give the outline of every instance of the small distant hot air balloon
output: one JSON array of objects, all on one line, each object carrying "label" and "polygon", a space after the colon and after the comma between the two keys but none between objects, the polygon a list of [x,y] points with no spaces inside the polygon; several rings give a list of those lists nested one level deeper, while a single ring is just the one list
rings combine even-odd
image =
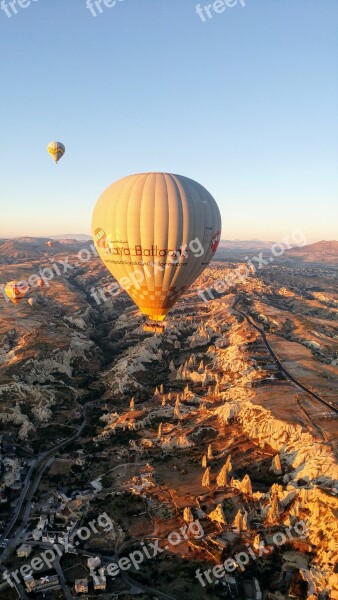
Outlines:
[{"label": "small distant hot air balloon", "polygon": [[53,247],[54,243],[55,242],[50,241],[48,241],[44,244],[49,247]]},{"label": "small distant hot air balloon", "polygon": [[45,287],[46,286],[45,281],[41,278],[40,277],[37,281],[37,286],[41,288]]},{"label": "small distant hot air balloon", "polygon": [[47,148],[49,153],[52,157],[56,164],[61,159],[65,152],[65,146],[60,142],[59,142],[54,141],[49,143]]},{"label": "small distant hot air balloon", "polygon": [[36,303],[36,299],[32,297],[30,298],[29,298],[27,302],[28,302],[28,303],[31,307],[35,305]]},{"label": "small distant hot air balloon", "polygon": [[23,282],[19,281],[12,281],[7,283],[5,287],[5,291],[9,299],[15,304],[20,303],[27,294],[29,290],[29,286]]},{"label": "small distant hot air balloon", "polygon": [[[206,268],[217,249],[221,232],[221,216],[216,202],[209,192],[199,183],[181,175],[153,172],[128,176],[114,183],[103,192],[94,209],[92,223],[93,236],[97,251],[102,261],[144,314],[151,320],[156,322],[163,321],[169,311],[181,296]],[[153,331],[160,331],[162,326],[152,322]]]}]

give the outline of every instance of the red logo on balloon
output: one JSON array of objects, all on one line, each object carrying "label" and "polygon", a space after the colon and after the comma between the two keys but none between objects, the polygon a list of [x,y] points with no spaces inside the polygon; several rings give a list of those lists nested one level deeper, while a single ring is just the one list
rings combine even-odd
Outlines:
[{"label": "red logo on balloon", "polygon": [[95,240],[98,246],[99,247],[103,249],[106,247],[106,235],[103,229],[101,228],[97,228],[95,231]]},{"label": "red logo on balloon", "polygon": [[220,231],[217,231],[215,235],[212,237],[211,242],[211,248],[213,253],[215,253],[218,247],[220,241],[221,233]]}]

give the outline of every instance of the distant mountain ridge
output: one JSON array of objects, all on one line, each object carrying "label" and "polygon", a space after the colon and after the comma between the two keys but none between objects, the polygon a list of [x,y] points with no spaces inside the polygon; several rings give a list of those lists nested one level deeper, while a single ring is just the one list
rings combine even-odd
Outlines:
[{"label": "distant mountain ridge", "polygon": [[[65,234],[51,237],[40,237],[26,236],[15,238],[0,239],[0,262],[7,264],[23,260],[27,261],[36,259],[42,255],[60,253],[67,251],[78,251],[83,247],[89,246],[93,239],[87,234]],[[302,263],[310,263],[334,265],[338,265],[338,241],[334,240],[328,241],[324,240],[300,247],[295,246],[289,250],[285,249],[284,253],[280,258],[281,262],[288,261],[298,261]],[[270,254],[274,242],[254,240],[221,240],[215,256],[215,260],[231,260],[240,261],[247,260],[247,256],[255,256],[261,252],[265,255]],[[51,240],[53,244],[50,248],[45,244]]]},{"label": "distant mountain ridge", "polygon": [[332,240],[329,241],[323,240],[301,247],[296,247],[291,250],[300,253],[306,252],[304,253],[323,254],[338,254],[338,241]]},{"label": "distant mountain ridge", "polygon": [[61,240],[65,240],[70,239],[80,241],[87,241],[92,239],[92,236],[88,234],[61,234],[57,235],[54,235],[50,236],[50,239]]},{"label": "distant mountain ridge", "polygon": [[[338,241],[334,240],[329,241],[324,240],[303,246],[294,246],[289,249],[285,249],[284,253],[279,257],[275,257],[275,262],[286,263],[284,262],[311,263],[321,265],[327,265],[331,267],[338,265]],[[255,240],[242,241],[238,240],[221,240],[215,256],[215,260],[238,261],[245,261],[248,257],[257,256],[261,251],[264,256],[271,255],[274,242],[267,242]]]},{"label": "distant mountain ridge", "polygon": [[285,253],[285,258],[292,258],[301,260],[307,263],[317,263],[333,265],[338,265],[338,241],[334,240],[329,241],[323,240],[301,247],[294,247]]},{"label": "distant mountain ridge", "polygon": [[[75,251],[79,251],[80,249],[88,246],[92,243],[90,238],[87,240],[76,240],[72,238],[66,239],[53,239],[49,237],[30,237],[25,237],[6,239],[0,239],[0,264],[16,264],[20,262],[27,262],[32,261],[58,253],[63,253]],[[50,247],[45,243],[51,240],[54,244]]]}]

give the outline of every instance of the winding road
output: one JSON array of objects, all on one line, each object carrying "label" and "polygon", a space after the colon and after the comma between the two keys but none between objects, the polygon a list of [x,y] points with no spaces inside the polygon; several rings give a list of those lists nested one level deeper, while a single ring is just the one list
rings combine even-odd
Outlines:
[{"label": "winding road", "polygon": [[318,402],[319,402],[330,410],[338,414],[338,410],[329,403],[324,400],[314,392],[309,389],[303,384],[299,381],[285,368],[276,355],[267,338],[264,330],[254,323],[251,317],[244,312],[234,307],[240,302],[240,298],[237,298],[232,308],[233,311],[236,312],[246,319],[247,322],[255,329],[259,332],[266,347],[273,359],[276,363],[279,369],[286,377],[288,379],[300,388],[311,396]]},{"label": "winding road", "polygon": [[[4,561],[10,552],[12,551],[19,541],[24,529],[27,525],[30,513],[32,499],[41,480],[43,474],[48,467],[52,464],[55,455],[61,448],[74,441],[80,436],[87,423],[87,410],[90,405],[98,402],[97,399],[87,403],[82,409],[83,419],[76,432],[70,437],[54,446],[50,449],[40,454],[33,462],[26,477],[25,483],[18,500],[15,510],[0,539],[1,542],[8,537],[15,527],[23,510],[21,527],[11,539],[10,542],[0,555],[0,564]],[[22,510],[26,502],[26,507]]]}]

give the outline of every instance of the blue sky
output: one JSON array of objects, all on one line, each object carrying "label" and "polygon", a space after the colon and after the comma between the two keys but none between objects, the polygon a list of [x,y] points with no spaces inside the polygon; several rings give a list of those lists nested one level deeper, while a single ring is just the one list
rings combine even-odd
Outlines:
[{"label": "blue sky", "polygon": [[[203,22],[195,12],[196,0],[123,0],[93,17],[84,0],[36,0],[9,19],[4,10],[0,11],[0,37],[2,94],[0,115],[1,205],[0,236],[89,233],[93,206],[101,192],[112,182],[128,174],[145,171],[167,171],[186,175],[200,182],[213,194],[221,209],[223,221],[223,238],[278,240],[300,227],[310,243],[322,239],[338,239],[338,116],[337,37],[338,5],[336,0],[246,0],[246,6],[237,5]],[[61,140],[66,146],[66,154],[56,167],[47,153],[46,146],[50,140]]]}]

